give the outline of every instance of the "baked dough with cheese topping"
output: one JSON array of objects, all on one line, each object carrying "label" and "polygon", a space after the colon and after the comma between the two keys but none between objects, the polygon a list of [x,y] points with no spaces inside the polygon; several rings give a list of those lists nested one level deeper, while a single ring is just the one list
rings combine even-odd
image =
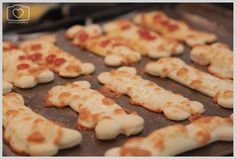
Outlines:
[{"label": "baked dough with cheese topping", "polygon": [[211,65],[208,67],[208,71],[212,74],[220,78],[231,79],[233,79],[233,51],[229,49],[230,48],[226,45],[222,43],[215,43],[211,45],[198,45],[194,47],[193,48],[190,53],[190,58],[195,62],[201,65]]},{"label": "baked dough with cheese topping", "polygon": [[192,28],[186,23],[185,22],[168,17],[164,12],[158,11],[153,11],[149,12],[139,13],[133,17],[133,21],[137,24],[147,27],[161,34],[166,37],[177,40],[186,42],[188,45],[193,46],[199,44],[203,44],[215,41],[217,38],[215,34],[197,30]]},{"label": "baked dough with cheese topping", "polygon": [[78,124],[78,128],[83,129],[95,129],[96,137],[101,140],[108,140],[112,139],[116,137],[120,134],[124,134],[128,136],[136,134],[142,131],[144,122],[143,118],[136,114],[136,112],[126,110],[117,104],[111,99],[107,98],[97,91],[90,88],[90,83],[86,81],[78,81],[73,83],[69,83],[64,86],[57,86],[49,90],[48,94],[45,98],[45,102],[47,106],[51,106],[60,107],[70,106],[73,110],[79,113]]},{"label": "baked dough with cheese topping", "polygon": [[47,38],[41,38],[39,37],[38,39],[34,39],[22,42],[20,45],[20,49],[21,48],[26,52],[28,56],[30,56],[33,61],[39,64],[47,66],[48,68],[54,72],[58,73],[60,76],[65,77],[76,77],[82,74],[90,74],[94,72],[95,68],[93,64],[88,62],[83,62],[77,58],[71,55],[67,52],[57,47],[54,43],[56,42],[51,39]]},{"label": "baked dough with cheese topping", "polygon": [[145,137],[140,137],[132,138],[125,142],[122,146],[110,149],[104,154],[107,156],[170,156],[177,155],[184,152],[191,150],[197,149],[197,148],[205,146],[213,142],[220,141],[233,141],[233,114],[229,118],[224,118],[216,116],[212,116],[202,117],[195,120],[187,125],[177,124],[158,129],[153,132]]},{"label": "baked dough with cheese topping", "polygon": [[114,21],[105,23],[103,26],[104,31],[110,36],[125,41],[130,47],[143,55],[146,55],[153,58],[167,57],[175,54],[179,54],[183,53],[184,48],[183,45],[176,41],[168,38],[163,37],[154,32],[142,27],[139,27],[132,23],[131,21],[123,19],[122,19]]},{"label": "baked dough with cheese topping", "polygon": [[[97,25],[96,29],[94,25],[90,26],[91,25],[85,26],[75,25],[68,29],[66,33],[66,37],[71,38],[73,37],[73,45],[77,45],[90,51],[93,53],[97,54],[97,55],[105,57],[104,61],[106,65],[111,66],[118,66],[124,64],[124,65],[128,65],[137,62],[141,59],[141,54],[129,48],[125,43],[120,40],[115,39],[110,37],[106,35],[101,35],[101,31],[95,31],[98,26]],[[94,28],[92,31],[92,26],[94,26]]]},{"label": "baked dough with cheese topping", "polygon": [[33,87],[38,83],[47,83],[53,80],[54,76],[53,72],[44,66],[41,66],[36,63],[32,60],[30,56],[29,56],[23,51],[18,48],[13,44],[9,42],[3,42],[3,78],[5,82],[3,86],[4,89],[10,91],[8,90],[12,87],[11,84],[15,86],[15,87],[24,88],[29,88]]},{"label": "baked dough with cheese topping", "polygon": [[179,94],[175,94],[170,91],[164,89],[153,82],[144,79],[140,76],[138,76],[135,67],[121,67],[116,70],[112,70],[111,72],[106,72],[102,73],[98,76],[98,80],[108,88],[115,92],[126,94],[131,98],[130,103],[135,105],[139,105],[151,111],[157,112],[159,113],[163,112],[165,116],[169,119],[174,120],[182,120],[186,119],[192,115],[201,114],[205,111],[203,106],[200,102],[192,101],[185,97]]},{"label": "baked dough with cheese topping", "polygon": [[50,121],[38,114],[34,112],[28,107],[24,105],[24,101],[21,95],[14,93],[9,93],[3,96],[3,116],[4,138],[6,142],[8,142],[12,149],[17,153],[26,155],[41,156],[45,156],[54,155],[61,149],[68,148],[76,145],[80,143],[82,138],[80,132],[60,126]]},{"label": "baked dough with cheese topping", "polygon": [[197,69],[191,66],[186,64],[185,62],[178,58],[162,58],[155,62],[149,62],[146,66],[145,68],[146,72],[152,75],[159,76],[162,78],[168,77],[180,83],[200,92],[207,95],[214,98],[212,100],[221,106],[227,108],[233,108],[233,81],[229,80],[224,80],[211,75],[207,73]]}]

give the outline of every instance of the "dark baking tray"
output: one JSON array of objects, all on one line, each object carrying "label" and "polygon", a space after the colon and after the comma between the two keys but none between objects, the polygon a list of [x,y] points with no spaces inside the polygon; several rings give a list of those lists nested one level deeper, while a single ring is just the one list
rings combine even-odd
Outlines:
[{"label": "dark baking tray", "polygon": [[[62,108],[48,108],[44,107],[43,98],[52,87],[79,80],[88,80],[91,84],[93,89],[98,89],[102,86],[96,79],[97,75],[105,71],[109,71],[115,68],[105,66],[102,58],[72,45],[70,41],[64,39],[63,35],[65,30],[63,29],[57,31],[57,45],[61,48],[69,52],[75,56],[85,61],[93,62],[96,67],[96,70],[92,76],[81,76],[77,78],[63,78],[56,76],[55,80],[51,83],[38,85],[34,88],[25,90],[17,88],[13,90],[24,96],[26,105],[36,112],[51,120],[55,121],[62,124],[66,127],[76,129],[76,124],[78,116],[70,107]],[[171,16],[187,21],[191,25],[202,30],[214,32],[219,37],[218,41],[227,43],[231,48],[233,44],[233,17],[232,12],[207,4],[180,4],[173,7],[167,7],[161,8]],[[162,87],[177,93],[179,93],[192,100],[196,100],[201,102],[204,104],[206,111],[203,115],[215,115],[225,117],[229,116],[234,111],[227,109],[225,109],[216,104],[212,103],[212,98],[209,97],[175,82],[169,79],[162,79],[148,75],[140,71],[140,75],[144,78],[153,81]],[[129,137],[122,135],[118,136],[116,139],[108,141],[101,141],[97,140],[93,131],[81,131],[83,136],[83,140],[81,144],[72,148],[59,151],[58,156],[102,156],[106,150],[124,143]],[[127,96],[122,96],[116,99],[116,102],[125,108],[136,111],[143,117],[145,121],[144,130],[136,136],[146,136],[154,130],[165,126],[180,123],[186,124],[190,122],[187,120],[180,122],[171,121],[167,119],[161,114],[155,113],[138,106],[133,106],[129,104]],[[180,156],[210,156],[233,155],[233,142],[217,142],[201,148],[180,154]],[[193,64],[190,60],[189,55],[190,48],[185,45],[185,53],[177,57],[182,59],[186,62],[198,68],[206,71],[206,67]],[[3,152],[4,156],[17,156],[10,148],[8,144],[4,142],[3,145]],[[144,57],[139,63],[134,65],[138,70],[142,70],[147,62],[151,60],[150,58]],[[129,18],[133,13],[122,16]],[[158,5],[156,8],[160,8]]]}]

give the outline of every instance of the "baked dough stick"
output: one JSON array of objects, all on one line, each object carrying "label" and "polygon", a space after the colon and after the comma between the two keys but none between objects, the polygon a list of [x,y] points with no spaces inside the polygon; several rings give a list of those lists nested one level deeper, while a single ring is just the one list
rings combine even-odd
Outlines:
[{"label": "baked dough stick", "polygon": [[70,33],[77,28],[77,33],[75,37],[74,36],[73,44],[75,45],[79,45],[79,46],[88,50],[100,56],[106,57],[104,61],[106,65],[113,66],[118,66],[124,64],[124,65],[128,65],[137,62],[141,59],[141,57],[140,53],[136,52],[131,49],[123,42],[119,40],[111,38],[105,35],[99,35],[94,31],[96,33],[92,34],[93,33],[89,32],[91,27],[90,25],[86,26],[82,26],[76,25],[77,26],[73,26],[67,30],[66,38],[67,37],[71,37],[69,33]]},{"label": "baked dough stick", "polygon": [[195,62],[201,65],[211,65],[208,67],[208,71],[212,74],[220,78],[231,79],[233,79],[233,53],[229,48],[227,45],[220,43],[214,43],[216,44],[208,45],[198,45],[194,47],[193,48],[190,53],[190,58]]},{"label": "baked dough stick", "polygon": [[143,55],[146,55],[153,58],[157,58],[170,56],[174,54],[179,54],[183,53],[184,48],[182,44],[178,43],[177,41],[162,37],[156,33],[135,25],[131,22],[127,20],[123,19],[119,20],[118,20],[106,23],[103,26],[104,31],[109,34],[109,36],[122,39],[123,40],[132,48]]},{"label": "baked dough stick", "polygon": [[230,117],[226,118],[215,116],[202,117],[195,120],[191,123],[187,125],[178,124],[169,126],[156,130],[146,137],[141,137],[131,138],[120,147],[113,148],[109,150],[104,154],[107,156],[170,156],[177,155],[186,151],[193,150],[211,143],[218,141],[233,141],[233,116],[231,115]]},{"label": "baked dough stick", "polygon": [[98,80],[108,88],[115,92],[122,93],[127,95],[131,98],[130,103],[135,105],[139,105],[151,111],[160,113],[163,112],[165,116],[169,119],[174,120],[183,120],[187,118],[192,115],[202,114],[205,110],[202,104],[196,101],[191,101],[187,98],[186,98],[179,94],[175,94],[170,91],[166,90],[152,82],[148,80],[142,79],[142,77],[138,76],[135,67],[121,67],[116,70],[113,70],[110,72],[101,73],[98,77]]},{"label": "baked dough stick", "polygon": [[181,59],[175,58],[162,58],[155,62],[149,62],[146,66],[145,68],[146,72],[152,75],[159,76],[162,78],[168,77],[180,83],[200,92],[207,95],[214,98],[212,100],[221,106],[227,108],[233,108],[233,81],[229,80],[224,80],[211,75],[205,72],[199,70],[191,66],[184,63]]},{"label": "baked dough stick", "polygon": [[44,155],[48,156],[49,155],[55,155],[58,151],[60,149],[68,148],[76,145],[80,143],[82,138],[80,132],[60,126],[50,121],[38,114],[32,111],[31,109],[24,105],[24,101],[21,95],[14,93],[7,93],[3,98],[3,116],[4,138],[6,142],[8,142],[12,149],[17,153],[28,155],[34,155],[39,156]]},{"label": "baked dough stick", "polygon": [[162,34],[164,36],[173,39],[186,42],[187,44],[191,46],[199,44],[202,44],[215,41],[218,38],[214,34],[197,30],[193,29],[187,24],[183,21],[175,20],[167,16],[164,12],[158,11],[153,11],[151,12],[147,12],[136,14],[133,19],[134,22],[141,25],[149,28],[157,32]]},{"label": "baked dough stick", "polygon": [[[11,86],[9,84],[10,83],[16,87],[23,88],[29,88],[33,87],[38,83],[47,83],[53,80],[54,79],[54,75],[52,71],[51,71],[47,68],[43,66],[41,66],[34,62],[27,56],[25,52],[21,50],[11,43],[7,42],[3,42],[3,78],[6,83],[2,83],[5,84],[3,88],[7,89],[8,91]],[[9,82],[8,85],[6,82]]]},{"label": "baked dough stick", "polygon": [[78,124],[78,128],[83,129],[95,129],[96,137],[101,140],[108,140],[112,139],[116,137],[120,134],[124,134],[128,136],[136,134],[140,132],[143,128],[144,121],[142,117],[139,116],[134,112],[127,111],[110,99],[105,97],[99,92],[90,88],[90,83],[86,81],[78,81],[73,83],[69,83],[64,86],[58,86],[53,88],[49,91],[47,96],[45,98],[46,106],[64,107],[68,105],[74,110],[79,113]]},{"label": "baked dough stick", "polygon": [[95,69],[94,65],[92,63],[84,62],[81,61],[77,58],[71,55],[67,52],[59,48],[54,44],[52,40],[47,40],[47,38],[40,38],[36,39],[23,42],[20,45],[21,48],[25,50],[27,54],[31,57],[31,59],[39,64],[46,65],[49,69],[63,77],[76,77],[82,74],[88,74],[92,73]]}]

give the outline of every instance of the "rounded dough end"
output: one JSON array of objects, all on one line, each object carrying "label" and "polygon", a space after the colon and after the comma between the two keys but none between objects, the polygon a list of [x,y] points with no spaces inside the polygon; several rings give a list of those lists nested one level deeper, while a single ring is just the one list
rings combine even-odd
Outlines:
[{"label": "rounded dough end", "polygon": [[81,87],[86,88],[90,88],[91,86],[89,82],[87,81],[77,81],[72,83],[75,84]]},{"label": "rounded dough end", "polygon": [[110,73],[109,72],[105,72],[100,74],[97,76],[98,81],[104,84],[107,83],[109,83],[111,80]]},{"label": "rounded dough end", "polygon": [[75,25],[73,26],[72,26],[67,30],[65,34],[66,38],[71,39],[77,35],[75,34],[84,28],[80,25]]},{"label": "rounded dough end", "polygon": [[175,47],[175,52],[172,54],[179,55],[177,54],[182,54],[184,50],[184,46],[182,44],[178,44],[176,48]]},{"label": "rounded dough end", "polygon": [[144,119],[141,117],[137,115],[127,115],[122,117],[121,118],[121,119],[117,121],[121,123],[119,124],[122,125],[122,134],[124,134],[128,136],[136,134],[143,130]]},{"label": "rounded dough end", "polygon": [[168,107],[163,110],[164,114],[167,118],[171,120],[175,120],[178,121],[187,119],[190,115],[191,114],[177,107]]},{"label": "rounded dough end", "polygon": [[106,65],[111,66],[118,66],[122,64],[122,58],[120,56],[114,55],[110,55],[106,56],[104,61]]},{"label": "rounded dough end", "polygon": [[36,82],[33,76],[22,76],[19,78],[15,81],[14,80],[14,84],[16,87],[23,88],[30,88],[35,86],[36,84]]},{"label": "rounded dough end", "polygon": [[122,148],[118,147],[116,147],[111,149],[110,149],[106,151],[104,155],[107,156],[120,156],[120,149]]},{"label": "rounded dough end", "polygon": [[107,120],[103,120],[98,123],[95,128],[96,136],[98,139],[103,140],[108,140],[112,139],[116,137],[121,133],[121,129],[122,129],[118,122],[114,121],[116,120],[109,119]]},{"label": "rounded dough end", "polygon": [[150,63],[146,64],[145,69],[146,72],[152,75],[159,76],[160,76],[160,73],[158,73],[162,71],[157,68],[161,68],[159,67],[158,66],[155,62],[148,62]]},{"label": "rounded dough end", "polygon": [[217,99],[217,103],[221,106],[225,108],[232,109],[233,109],[233,98],[228,98],[226,99],[222,97],[220,97]]},{"label": "rounded dough end", "polygon": [[82,63],[82,64],[81,68],[83,73],[86,74],[90,74],[94,72],[95,68],[95,66],[91,63]]},{"label": "rounded dough end", "polygon": [[62,128],[62,137],[59,144],[60,148],[61,149],[68,148],[74,146],[78,144],[82,141],[82,136],[79,131],[78,131],[71,129],[66,128]]},{"label": "rounded dough end", "polygon": [[205,110],[203,104],[197,101],[191,101],[190,103],[190,107],[191,107],[194,113],[203,114],[201,113],[205,112]]},{"label": "rounded dough end", "polygon": [[58,151],[58,147],[55,145],[51,143],[46,143],[44,144],[31,144],[29,147],[29,154],[35,156],[50,156],[55,155]]},{"label": "rounded dough end", "polygon": [[117,71],[123,71],[127,72],[132,75],[136,75],[137,73],[137,72],[136,68],[132,67],[123,66],[123,67],[118,68]]},{"label": "rounded dough end", "polygon": [[36,78],[39,83],[46,83],[52,81],[54,78],[54,73],[53,72],[49,70],[44,70],[46,71],[41,72]]},{"label": "rounded dough end", "polygon": [[164,57],[168,57],[171,56],[171,52],[166,51],[162,50],[155,50],[151,51],[148,53],[149,57],[157,59],[158,58]]}]

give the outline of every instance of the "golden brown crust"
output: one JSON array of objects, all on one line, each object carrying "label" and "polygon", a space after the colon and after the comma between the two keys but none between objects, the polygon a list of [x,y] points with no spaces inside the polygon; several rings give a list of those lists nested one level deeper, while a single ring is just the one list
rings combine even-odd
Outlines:
[{"label": "golden brown crust", "polygon": [[17,149],[12,146],[10,141],[10,137],[9,140],[7,137],[6,139],[5,130],[3,127],[3,137],[4,141],[10,145],[11,146],[9,146],[11,150],[17,154],[21,155],[22,156],[31,156],[29,154],[22,150]]},{"label": "golden brown crust", "polygon": [[209,132],[208,131],[200,130],[202,131],[198,131],[196,134],[197,140],[198,138],[199,143],[203,144],[207,144],[211,138],[211,136]]},{"label": "golden brown crust", "polygon": [[164,145],[164,140],[160,138],[159,140],[155,142],[154,147],[158,148],[158,149],[162,150],[166,147]]},{"label": "golden brown crust", "polygon": [[34,132],[30,135],[29,135],[27,139],[29,142],[33,142],[40,143],[44,142],[45,138],[44,138],[43,134],[40,134],[42,133],[35,131],[37,132]]},{"label": "golden brown crust", "polygon": [[231,77],[227,77],[223,76],[222,75],[211,70],[209,66],[207,69],[209,73],[216,77],[221,78],[219,79],[232,80],[232,78]]},{"label": "golden brown crust", "polygon": [[104,96],[109,98],[116,99],[120,97],[121,95],[121,93],[118,93],[113,91],[107,87],[105,86],[101,86],[103,87],[100,87],[98,91],[104,95]]},{"label": "golden brown crust", "polygon": [[[233,141],[233,129],[232,116],[225,118],[214,116],[201,117],[186,125],[181,124],[171,125],[157,130],[145,137],[137,138],[131,138],[120,147],[109,150],[106,155],[112,156],[110,155],[128,156],[142,156],[146,155],[157,156],[168,156],[177,155],[186,151],[192,150],[206,145],[212,142],[217,141]],[[176,148],[172,145],[179,146],[176,150]],[[183,140],[183,143],[178,142]]]},{"label": "golden brown crust", "polygon": [[112,99],[108,98],[103,98],[102,102],[104,103],[102,104],[109,106],[109,105],[113,105],[115,103]]},{"label": "golden brown crust", "polygon": [[69,65],[65,67],[65,71],[66,70],[69,72],[81,72],[81,67],[77,65]]},{"label": "golden brown crust", "polygon": [[200,80],[193,80],[190,84],[191,87],[195,88],[199,87],[199,84],[200,86],[203,82]]},{"label": "golden brown crust", "polygon": [[227,91],[224,91],[223,96],[226,98],[233,98],[233,91],[229,90],[225,90]]},{"label": "golden brown crust", "polygon": [[6,112],[6,116],[7,115],[17,116],[19,113],[19,111],[15,110],[9,110]]},{"label": "golden brown crust", "polygon": [[82,108],[80,111],[79,118],[81,120],[88,120],[91,115],[90,111],[86,108]]},{"label": "golden brown crust", "polygon": [[220,92],[218,92],[214,95],[213,99],[213,103],[219,104],[218,103],[218,99],[220,96]]},{"label": "golden brown crust", "polygon": [[192,115],[187,119],[191,122],[193,122],[193,121],[205,116],[198,114],[196,115]]},{"label": "golden brown crust", "polygon": [[54,143],[56,145],[58,145],[60,141],[61,135],[62,137],[62,130],[61,129],[57,129],[56,138],[55,136]]},{"label": "golden brown crust", "polygon": [[151,156],[151,153],[148,151],[143,149],[137,148],[129,148],[125,147],[120,150],[120,155],[123,156]]},{"label": "golden brown crust", "polygon": [[59,100],[63,103],[61,104],[62,106],[66,98],[70,97],[71,95],[72,94],[68,92],[64,92],[59,95]]},{"label": "golden brown crust", "polygon": [[86,127],[82,125],[79,123],[77,123],[77,129],[83,131],[89,131],[94,130],[94,127],[88,128],[90,127]]},{"label": "golden brown crust", "polygon": [[43,100],[45,104],[46,108],[47,107],[53,106],[53,102],[52,104],[48,99],[50,98],[50,94],[49,94],[43,98]]},{"label": "golden brown crust", "polygon": [[188,69],[187,69],[183,67],[184,68],[180,68],[177,73],[178,76],[186,76],[188,72]]},{"label": "golden brown crust", "polygon": [[130,98],[129,100],[129,104],[133,105],[134,106],[138,106],[145,107],[145,109],[146,109],[153,112],[161,113],[163,111],[159,109],[152,109],[148,107],[145,106],[145,104],[143,104],[136,102]]}]

